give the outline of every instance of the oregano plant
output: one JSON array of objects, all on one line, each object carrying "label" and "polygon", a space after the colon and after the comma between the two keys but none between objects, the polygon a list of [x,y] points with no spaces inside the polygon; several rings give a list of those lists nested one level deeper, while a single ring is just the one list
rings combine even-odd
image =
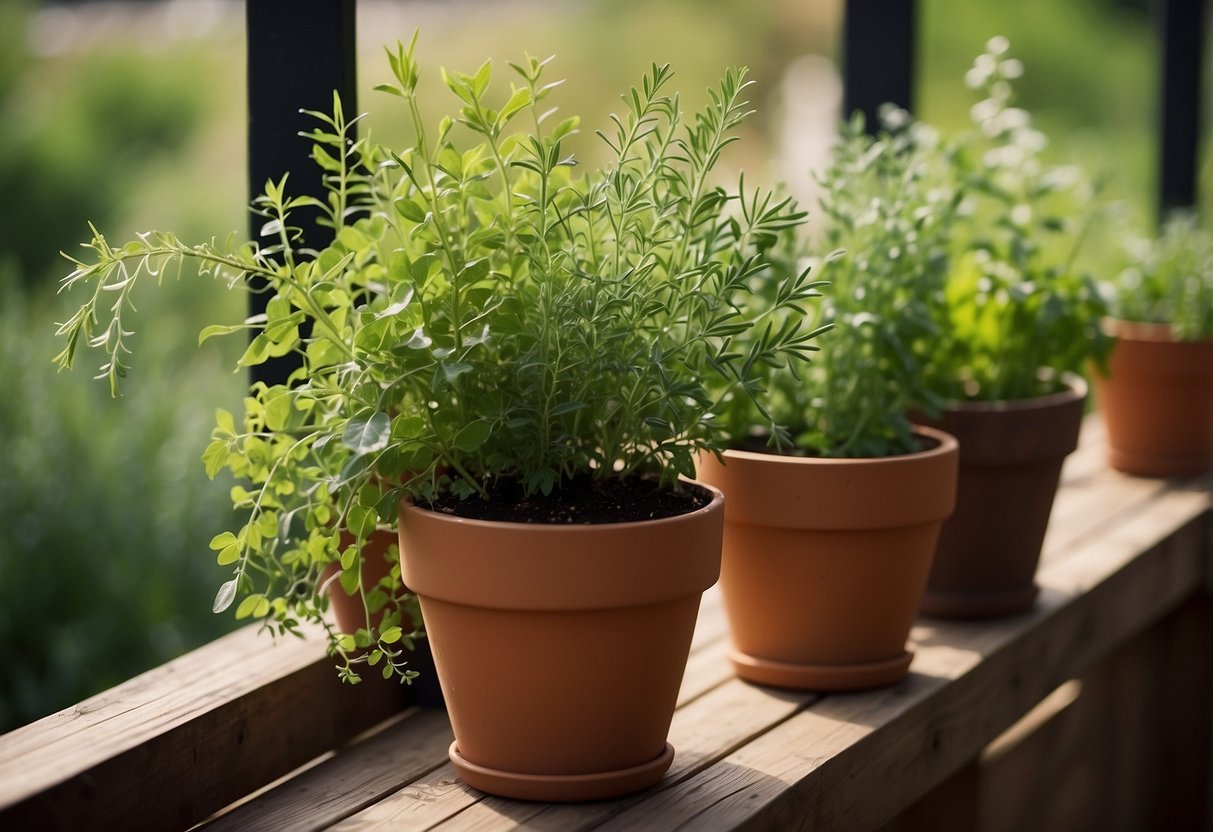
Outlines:
[{"label": "oregano plant", "polygon": [[[907,413],[924,396],[925,362],[938,335],[935,308],[940,304],[948,275],[948,233],[959,197],[934,165],[940,138],[926,126],[908,123],[902,113],[899,125],[873,135],[866,132],[861,114],[842,126],[827,167],[818,177],[821,193],[817,245],[833,252],[822,259],[807,255],[804,241],[792,234],[783,235],[771,254],[778,273],[817,272],[828,284],[821,304],[808,311],[813,333],[821,333],[822,354],[809,366],[764,367],[765,411],[742,399],[728,411],[735,444],[752,447],[760,440],[776,452],[832,457],[874,457],[919,451]],[[773,280],[751,303],[765,313],[778,307],[780,284]]]},{"label": "oregano plant", "polygon": [[[140,278],[161,279],[187,261],[232,287],[263,281],[271,294],[265,315],[206,328],[200,337],[247,332],[253,336],[239,364],[248,367],[293,352],[303,363],[285,385],[252,384],[241,417],[221,410],[203,460],[211,475],[228,468],[241,482],[231,496],[248,521],[212,540],[220,564],[233,569],[214,606],[263,620],[273,632],[297,632],[302,619],[322,622],[343,678],[357,682],[363,663],[408,680],[408,647],[423,633],[414,598],[400,586],[398,564],[377,587],[362,586],[361,565],[366,539],[395,525],[400,498],[457,512],[512,495],[530,500],[553,499],[588,482],[594,491],[625,483],[664,493],[683,491],[697,452],[719,448],[727,432],[717,415],[725,398],[761,396],[760,370],[800,363],[813,347],[801,306],[815,291],[803,273],[770,276],[766,249],[806,216],[789,200],[759,189],[725,189],[713,171],[747,114],[745,69],[728,69],[700,112],[685,114],[667,66],[654,64],[599,135],[611,157],[600,170],[583,170],[564,145],[580,122],[555,117],[546,62],[529,57],[510,66],[514,81],[498,92],[489,61],[470,74],[442,71],[442,81],[455,99],[455,111],[432,122],[421,111],[415,39],[387,50],[394,81],[378,88],[398,100],[413,124],[412,146],[395,149],[358,137],[335,97],[333,113],[315,113],[313,161],[324,170],[325,199],[290,195],[289,181],[270,182],[255,204],[273,241],[185,243],[169,232],[150,232],[114,246],[95,228],[63,288],[92,290],[77,314],[59,327],[68,342],[56,362],[68,368],[82,344],[104,353],[101,373],[115,391],[128,369],[130,293]],[[324,616],[323,577],[335,563],[343,586],[363,595],[367,621],[353,633],[338,633]],[[335,232],[333,243],[309,247],[294,218],[310,211]],[[775,280],[779,302],[757,317],[743,314],[755,286]],[[747,334],[777,318],[787,321],[753,340]]]},{"label": "oregano plant", "polygon": [[1088,361],[1106,354],[1107,342],[1097,325],[1107,308],[1095,280],[1077,269],[1077,256],[1095,212],[1097,185],[1085,179],[1075,167],[1048,164],[1043,156],[1047,138],[1032,126],[1029,112],[1015,106],[1013,82],[1024,72],[1021,62],[1007,56],[1009,44],[1005,38],[994,37],[966,75],[966,84],[981,96],[971,109],[972,127],[947,142],[943,166],[950,170],[964,196],[953,230],[952,261],[929,383],[936,399],[1000,400],[1030,398],[1059,390],[1064,372],[1081,372]]}]

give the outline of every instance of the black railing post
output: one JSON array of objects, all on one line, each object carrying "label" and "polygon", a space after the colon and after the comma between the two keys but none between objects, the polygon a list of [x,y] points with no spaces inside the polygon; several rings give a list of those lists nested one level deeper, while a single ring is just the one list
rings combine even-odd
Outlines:
[{"label": "black railing post", "polygon": [[1206,0],[1156,0],[1162,69],[1160,76],[1160,126],[1158,202],[1160,220],[1171,210],[1195,206],[1197,193],[1202,81],[1206,18],[1205,9]]},{"label": "black railing post", "polygon": [[[298,112],[303,109],[331,112],[334,89],[340,94],[344,110],[351,117],[357,114],[356,73],[355,0],[246,0],[248,123],[248,168],[250,197],[261,193],[267,180],[278,180],[289,171],[288,190],[292,196],[308,195],[323,199],[322,170],[310,160],[311,142],[297,134],[315,126],[311,118]],[[285,383],[289,373],[300,365],[292,355],[254,367],[253,378],[271,385]],[[320,249],[332,241],[332,230],[315,225],[313,212],[301,211],[292,216],[293,224],[301,227],[307,246]],[[267,295],[253,292],[249,300],[249,315],[264,313]],[[250,239],[259,239],[264,218],[250,215]]]},{"label": "black railing post", "polygon": [[875,130],[879,125],[877,113],[881,104],[889,102],[907,110],[912,110],[915,72],[916,20],[916,0],[846,0],[844,13],[842,50],[844,91],[843,118],[849,118],[857,110],[864,113],[868,130]]},{"label": "black railing post", "polygon": [[[309,195],[324,200],[321,169],[310,160],[311,141],[298,134],[315,126],[314,120],[298,111],[305,109],[331,113],[333,91],[339,92],[347,119],[357,115],[356,76],[356,0],[246,0],[247,83],[248,93],[248,168],[250,196],[261,193],[267,180],[277,180],[289,172],[288,191],[291,196]],[[425,706],[441,705],[442,699],[428,642],[421,641],[414,652],[409,666],[422,674],[407,692],[409,702]],[[333,230],[315,224],[315,215],[302,210],[292,216],[292,224],[301,228],[307,247],[319,249],[332,241]],[[289,355],[253,368],[252,380],[284,385],[290,373],[300,365]],[[249,315],[264,313],[268,297],[254,291],[249,298]],[[250,214],[250,239],[259,239],[264,218]]]}]

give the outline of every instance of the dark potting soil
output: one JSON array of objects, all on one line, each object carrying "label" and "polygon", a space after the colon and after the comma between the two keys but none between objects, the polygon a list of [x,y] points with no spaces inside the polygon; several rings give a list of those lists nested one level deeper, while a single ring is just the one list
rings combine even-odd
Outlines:
[{"label": "dark potting soil", "polygon": [[525,523],[558,524],[600,524],[639,521],[670,517],[692,512],[707,505],[711,499],[711,493],[705,489],[688,483],[679,483],[674,487],[660,487],[656,480],[643,477],[598,481],[585,477],[570,481],[546,496],[539,494],[525,496],[519,484],[512,481],[500,482],[489,488],[489,499],[473,496],[463,500],[453,496],[443,496],[427,507],[432,510],[470,519]]}]

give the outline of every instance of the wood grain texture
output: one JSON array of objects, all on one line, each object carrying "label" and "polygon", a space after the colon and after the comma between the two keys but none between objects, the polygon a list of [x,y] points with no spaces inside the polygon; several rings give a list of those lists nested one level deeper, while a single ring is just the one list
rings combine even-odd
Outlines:
[{"label": "wood grain texture", "polygon": [[324,829],[440,767],[453,738],[446,713],[435,709],[420,710],[414,709],[382,730],[202,826],[206,832],[301,832]]},{"label": "wood grain texture", "polygon": [[354,687],[341,684],[316,632],[308,640],[282,639],[272,643],[250,626],[64,711],[0,737],[0,829],[84,828],[154,830],[189,827],[253,790],[329,750],[405,707],[400,685],[367,683]]},{"label": "wood grain texture", "polygon": [[638,813],[623,813],[601,828],[623,829],[642,820],[662,829],[874,829],[971,760],[984,746],[1054,688],[1177,605],[1202,580],[1208,529],[1208,495],[1175,493],[1144,511],[1105,525],[1105,533],[1040,578],[1047,590],[1038,609],[1028,617],[985,626],[941,624],[926,633],[910,678],[897,688],[865,694],[827,697],[696,776],[649,800]]},{"label": "wood grain texture", "polygon": [[[445,756],[451,730],[442,710],[400,712],[405,704],[396,686],[342,687],[317,641],[271,643],[246,629],[50,718],[0,738],[0,829],[79,827],[138,829],[185,828],[209,818],[206,830],[249,829],[631,830],[636,829],[877,829],[917,802],[919,811],[898,819],[902,828],[930,828],[932,790],[944,782],[970,792],[979,752],[1061,683],[1104,665],[1151,626],[1152,665],[1180,679],[1193,650],[1209,664],[1208,611],[1161,629],[1160,623],[1210,583],[1210,502],[1207,479],[1167,482],[1126,478],[1105,468],[1102,427],[1088,419],[1079,450],[1067,461],[1039,574],[1041,601],[1030,614],[982,624],[919,620],[910,638],[917,653],[909,678],[888,690],[826,697],[761,688],[735,680],[727,661],[727,624],[718,590],[706,593],[669,738],[678,753],[667,777],[645,793],[606,803],[557,806],[491,798],[460,783]],[[1120,709],[1142,714],[1150,707],[1169,711],[1160,724],[1165,737],[1184,738],[1183,713],[1198,711],[1213,684],[1206,665],[1183,696],[1167,698],[1130,688],[1089,688]],[[1206,702],[1202,739],[1184,750],[1182,759],[1193,771],[1211,755]],[[1176,779],[1185,789],[1208,790],[1208,770]],[[1144,794],[1163,794],[1160,779],[1139,781]],[[1143,754],[1160,752],[1158,743],[1140,743]],[[1095,743],[1097,755],[1112,756],[1115,750]],[[960,814],[970,818],[978,811],[969,803]]]},{"label": "wood grain texture", "polygon": [[[473,830],[514,829],[519,823],[533,829],[568,830],[586,828],[605,821],[629,806],[643,806],[653,791],[621,800],[577,805],[549,805],[519,802],[485,796],[466,787],[451,788],[443,771],[439,783],[427,779],[417,788],[407,788],[354,816],[336,828],[343,830],[367,830],[438,827],[444,829]],[[669,740],[676,750],[674,763],[656,791],[685,779],[783,721],[817,698],[814,694],[783,692],[751,686],[733,678],[684,706],[675,714]],[[427,805],[423,808],[414,805],[423,797]]]}]

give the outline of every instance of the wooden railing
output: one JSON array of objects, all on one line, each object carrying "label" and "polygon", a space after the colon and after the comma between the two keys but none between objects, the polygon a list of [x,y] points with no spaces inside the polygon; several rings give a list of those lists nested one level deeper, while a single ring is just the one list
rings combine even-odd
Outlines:
[{"label": "wooden railing", "polygon": [[892,688],[847,696],[784,692],[745,684],[732,676],[726,659],[727,627],[717,594],[706,595],[670,738],[678,754],[668,775],[653,790],[619,801],[569,806],[515,802],[486,796],[458,782],[445,755],[452,736],[444,710],[408,707],[397,685],[341,686],[317,639],[272,641],[247,628],[44,720],[0,737],[0,829],[185,829],[202,822],[207,830],[298,829],[831,829],[1209,829],[1211,724],[1210,497],[1207,479],[1168,482],[1128,478],[1104,467],[1101,426],[1091,419],[1081,448],[1066,465],[1039,577],[1043,592],[1031,614],[983,624],[921,620],[913,633],[916,655],[908,680]]}]

